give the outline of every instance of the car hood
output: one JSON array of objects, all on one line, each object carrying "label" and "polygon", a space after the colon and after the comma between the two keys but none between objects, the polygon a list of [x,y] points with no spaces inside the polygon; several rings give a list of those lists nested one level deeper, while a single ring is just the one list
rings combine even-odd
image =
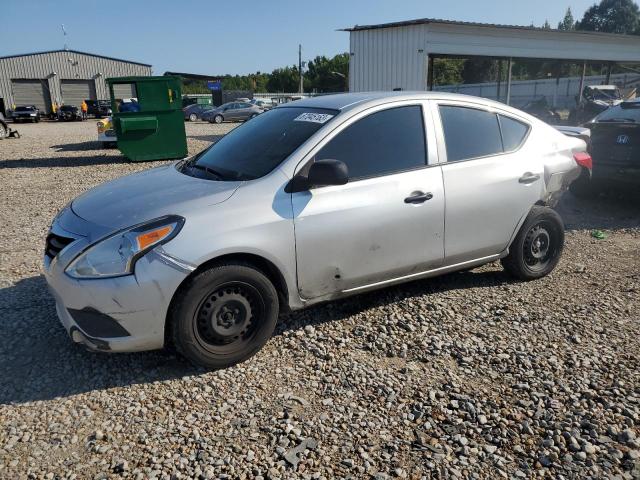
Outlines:
[{"label": "car hood", "polygon": [[176,169],[175,164],[170,164],[116,179],[93,188],[73,201],[70,207],[76,215],[90,222],[114,229],[124,228],[166,215],[173,214],[187,216],[189,212],[223,202],[232,196],[242,182],[219,182],[191,177],[183,174]]}]

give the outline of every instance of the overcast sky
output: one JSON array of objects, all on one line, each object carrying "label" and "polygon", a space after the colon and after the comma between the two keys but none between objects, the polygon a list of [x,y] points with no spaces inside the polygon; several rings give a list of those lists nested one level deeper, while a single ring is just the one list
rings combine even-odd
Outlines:
[{"label": "overcast sky", "polygon": [[[54,0],[1,0],[3,21],[0,30],[0,56],[63,48],[65,43],[72,49],[153,64],[154,73],[161,74],[168,70],[212,75],[251,73],[257,71],[269,72],[276,67],[297,63],[298,43],[303,44],[303,59],[310,59],[318,55],[330,56],[348,50],[348,33],[335,30],[359,24],[381,23],[427,17],[456,20],[523,25],[542,25],[547,18],[554,28],[569,5],[578,20],[594,0],[573,0],[569,3],[559,0],[459,0],[447,2],[435,0],[320,0],[316,2],[284,0],[245,0],[236,2],[188,0]],[[67,36],[63,36],[61,24],[65,25]]]}]

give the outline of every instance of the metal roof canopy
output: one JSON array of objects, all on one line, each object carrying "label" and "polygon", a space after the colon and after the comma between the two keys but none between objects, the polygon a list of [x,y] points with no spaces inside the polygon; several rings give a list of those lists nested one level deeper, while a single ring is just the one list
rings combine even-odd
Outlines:
[{"label": "metal roof canopy", "polygon": [[404,30],[408,34],[404,38],[415,46],[416,50],[429,54],[515,58],[557,59],[579,61],[640,63],[640,36],[604,33],[600,32],[568,31],[521,26],[464,22],[425,18],[407,21],[373,25],[356,26],[342,30],[350,32],[352,46],[355,37],[365,36],[374,37],[382,36],[389,30]]}]

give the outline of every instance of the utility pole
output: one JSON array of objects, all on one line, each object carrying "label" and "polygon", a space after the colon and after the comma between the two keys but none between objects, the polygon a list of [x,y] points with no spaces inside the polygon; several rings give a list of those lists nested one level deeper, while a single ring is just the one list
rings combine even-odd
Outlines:
[{"label": "utility pole", "polygon": [[299,93],[303,94],[303,84],[302,55],[302,47],[300,43],[299,46]]}]

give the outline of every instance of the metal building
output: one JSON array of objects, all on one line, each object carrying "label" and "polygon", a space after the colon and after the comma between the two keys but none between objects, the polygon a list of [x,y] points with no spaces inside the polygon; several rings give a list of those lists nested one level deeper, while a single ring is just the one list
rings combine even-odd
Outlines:
[{"label": "metal building", "polygon": [[[606,81],[610,80],[612,69],[630,64],[640,64],[640,36],[576,31],[563,31],[530,27],[461,22],[435,19],[420,19],[408,21],[373,25],[354,26],[343,30],[350,33],[349,91],[392,90],[429,90],[434,89],[455,91],[451,85],[446,86],[438,85],[438,59],[446,58],[471,59],[475,61],[497,61],[493,93],[485,95],[509,103],[511,100],[512,72],[514,63],[519,62],[545,61],[558,67],[545,74],[552,80],[560,77],[560,72],[571,72],[583,81],[575,85],[576,93],[584,84],[584,75],[593,70],[586,68],[595,63],[602,65]],[[635,66],[630,71],[640,75],[640,70]]]},{"label": "metal building", "polygon": [[0,57],[0,111],[6,111],[13,105],[35,105],[46,113],[50,113],[52,103],[72,105],[78,105],[85,99],[109,99],[105,78],[124,76],[151,76],[151,65],[72,50],[54,50],[50,51]]}]

